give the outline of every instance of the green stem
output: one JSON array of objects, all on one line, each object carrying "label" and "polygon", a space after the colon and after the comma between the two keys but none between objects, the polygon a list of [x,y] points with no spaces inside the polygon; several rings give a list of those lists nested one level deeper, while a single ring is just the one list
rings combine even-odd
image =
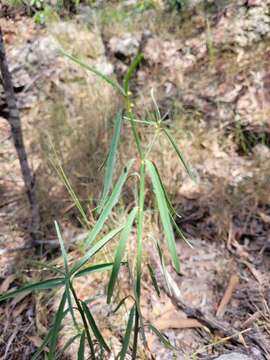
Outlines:
[{"label": "green stem", "polygon": [[[143,209],[144,211],[145,187],[145,164],[142,159],[140,169],[140,175],[139,198],[139,205],[137,221],[137,246],[136,269],[136,280],[135,289],[136,307],[135,320],[134,335],[132,355],[132,359],[134,360],[136,359],[138,340],[139,329],[140,311],[140,306],[141,284],[141,278],[142,256],[142,238],[143,228],[144,214]],[[142,320],[141,318],[141,326],[143,327]]]},{"label": "green stem", "polygon": [[71,283],[70,284],[70,288],[71,290],[79,311],[83,322],[86,334],[90,349],[92,358],[94,360],[96,359],[95,355],[95,351],[93,345],[87,322],[84,312],[81,306],[80,301],[77,296],[75,291]]},{"label": "green stem", "polygon": [[129,118],[129,120],[131,124],[132,130],[136,145],[139,155],[140,159],[143,160],[144,158],[143,150],[141,144],[140,138],[139,135],[134,118],[132,111],[132,105],[133,105],[129,96],[127,96],[127,102],[126,106]]}]

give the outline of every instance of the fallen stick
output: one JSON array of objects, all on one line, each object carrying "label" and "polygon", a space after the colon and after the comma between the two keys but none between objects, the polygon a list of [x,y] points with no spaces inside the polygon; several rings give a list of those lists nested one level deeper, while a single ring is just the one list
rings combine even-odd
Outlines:
[{"label": "fallen stick", "polygon": [[35,245],[36,241],[40,236],[40,215],[38,202],[35,189],[35,181],[29,165],[24,143],[21,124],[21,121],[13,85],[12,77],[8,65],[5,49],[2,29],[0,28],[0,70],[8,111],[8,122],[9,122],[14,143],[20,164],[23,179],[31,210],[31,224],[30,233],[32,241],[31,245]]},{"label": "fallen stick", "polygon": [[218,318],[222,318],[225,312],[226,308],[232,297],[234,291],[239,282],[239,276],[235,274],[233,274],[230,279],[226,290],[221,301],[217,310],[216,315]]}]

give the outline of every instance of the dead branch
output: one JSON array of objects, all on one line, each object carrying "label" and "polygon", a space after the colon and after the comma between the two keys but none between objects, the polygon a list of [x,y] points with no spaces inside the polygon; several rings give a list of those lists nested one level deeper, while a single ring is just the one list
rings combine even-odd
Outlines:
[{"label": "dead branch", "polygon": [[35,184],[34,177],[31,171],[28,160],[23,138],[20,115],[18,110],[16,98],[14,90],[12,78],[8,65],[5,49],[2,29],[0,28],[0,70],[8,112],[8,121],[10,125],[13,139],[20,164],[22,175],[31,209],[31,227],[30,231],[33,245],[39,237],[40,233],[40,216],[39,207],[35,190]]}]

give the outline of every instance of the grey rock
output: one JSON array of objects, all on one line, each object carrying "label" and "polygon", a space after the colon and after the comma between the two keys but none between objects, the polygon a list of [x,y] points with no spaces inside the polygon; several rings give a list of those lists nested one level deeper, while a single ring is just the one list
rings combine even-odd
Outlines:
[{"label": "grey rock", "polygon": [[240,353],[233,352],[225,354],[224,354],[216,358],[215,360],[253,360],[253,358],[247,355]]},{"label": "grey rock", "polygon": [[142,38],[141,34],[135,34],[127,33],[122,37],[112,37],[109,42],[109,47],[113,54],[120,54],[125,57],[132,57],[136,55],[138,51],[140,44],[141,38]]}]

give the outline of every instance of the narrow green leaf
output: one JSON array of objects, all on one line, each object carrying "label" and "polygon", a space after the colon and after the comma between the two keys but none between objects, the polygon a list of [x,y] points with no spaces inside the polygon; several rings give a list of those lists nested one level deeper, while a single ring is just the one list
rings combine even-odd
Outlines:
[{"label": "narrow green leaf", "polygon": [[51,272],[56,272],[62,275],[66,274],[59,268],[54,265],[51,265],[44,262],[43,261],[29,260],[28,262],[29,264],[34,266],[44,268],[41,270],[43,270],[47,269],[53,271]]},{"label": "narrow green leaf", "polygon": [[[65,278],[63,277],[57,277],[59,278],[54,278],[26,285],[14,291],[5,293],[1,295],[0,296],[0,302],[13,298],[20,294],[27,292],[32,293],[30,292],[42,290],[53,289],[53,288],[65,285]],[[113,265],[113,263],[106,263],[102,264],[99,264],[92,266],[86,268],[82,270],[77,272],[74,277],[77,278],[83,276],[85,276],[91,273],[111,270]],[[122,263],[123,265],[126,263]]]},{"label": "narrow green leaf", "polygon": [[192,248],[193,248],[193,246],[185,236],[184,234],[177,224],[173,216],[171,215],[173,214],[170,214],[173,225],[175,229],[178,234],[187,244],[188,245]]},{"label": "narrow green leaf", "polygon": [[68,275],[68,263],[67,254],[65,248],[64,243],[60,230],[58,223],[55,220],[54,222],[56,231],[58,240],[60,244],[60,247],[61,251],[64,261],[64,266],[66,275]]},{"label": "narrow green leaf", "polygon": [[123,119],[121,110],[120,112],[119,110],[116,117],[114,131],[111,144],[110,147],[108,159],[104,178],[105,178],[103,191],[99,207],[101,211],[102,210],[107,200],[108,195],[112,185],[113,175],[114,169],[115,169],[117,150],[118,145],[121,131],[122,123]]},{"label": "narrow green leaf", "polygon": [[157,166],[152,161],[152,163],[155,168],[157,174],[159,178],[159,181],[162,187],[169,211],[172,216],[181,217],[176,211],[173,206],[171,202],[168,194],[165,188],[161,179],[161,177],[158,170]]},{"label": "narrow green leaf", "polygon": [[51,339],[49,349],[48,360],[55,360],[57,343],[59,333],[64,312],[64,308],[66,303],[67,296],[66,295],[66,290],[63,295],[58,309],[55,317],[54,324],[52,330]]},{"label": "narrow green leaf", "polygon": [[99,251],[114,237],[124,228],[124,225],[121,226],[111,231],[89,249],[81,259],[76,262],[70,272],[70,274],[74,274],[77,271]]},{"label": "narrow green leaf", "polygon": [[115,285],[118,275],[121,264],[121,261],[124,253],[127,240],[131,231],[134,220],[137,213],[138,209],[136,206],[131,212],[128,217],[127,222],[125,226],[121,232],[120,237],[116,251],[115,255],[113,268],[112,271],[109,282],[107,296],[107,303],[109,304],[111,301]]},{"label": "narrow green leaf", "polygon": [[158,175],[156,171],[155,167],[151,161],[146,160],[146,165],[151,177],[152,182],[157,201],[161,219],[169,251],[170,252],[175,269],[179,273],[180,271],[180,264],[177,252],[174,234],[170,218],[170,215],[163,189]]},{"label": "narrow green leaf", "polygon": [[136,275],[135,288],[134,290],[136,302],[135,322],[134,331],[133,349],[132,355],[134,359],[137,352],[138,339],[139,329],[139,322],[141,326],[141,330],[142,338],[145,345],[146,343],[146,336],[145,336],[143,319],[140,308],[141,284],[142,270],[141,272],[142,262],[142,243],[143,235],[144,213],[145,189],[145,162],[143,161],[141,162],[140,171],[139,196],[139,206],[137,220],[137,245],[136,268]]},{"label": "narrow green leaf", "polygon": [[196,181],[196,179],[190,167],[186,161],[183,154],[182,153],[179,148],[175,141],[171,135],[167,130],[168,129],[163,128],[163,130],[173,147],[177,154],[179,158],[187,173],[193,181]]},{"label": "narrow green leaf", "polygon": [[67,254],[65,248],[64,243],[59,226],[57,222],[55,220],[55,226],[57,235],[60,245],[62,255],[64,260],[65,276],[65,285],[68,303],[70,312],[73,320],[74,325],[78,330],[78,326],[73,308],[71,293],[70,288],[70,281],[69,276],[68,261]]},{"label": "narrow green leaf", "polygon": [[168,273],[165,264],[161,249],[159,244],[156,240],[156,245],[160,261],[163,275],[170,295],[172,295],[172,292],[168,277]]},{"label": "narrow green leaf", "polygon": [[166,347],[172,350],[177,350],[170,342],[157,328],[152,325],[149,325],[149,328],[156,334],[159,339],[165,346]]},{"label": "narrow green leaf", "polygon": [[150,264],[147,264],[147,265],[151,279],[156,292],[159,297],[160,297],[160,292],[158,284],[156,278],[154,271]]},{"label": "narrow green leaf", "polygon": [[88,322],[95,336],[101,347],[103,347],[106,351],[110,352],[110,348],[109,347],[105,341],[101,333],[98,328],[94,319],[86,303],[82,301],[81,302],[83,310],[86,315]]},{"label": "narrow green leaf", "polygon": [[130,297],[132,296],[128,295],[123,298],[112,312],[112,313],[116,313],[119,309],[125,302],[129,297]]},{"label": "narrow green leaf", "polygon": [[84,63],[84,62],[77,58],[69,54],[62,50],[61,49],[62,54],[74,62],[79,65],[83,68],[95,74],[99,77],[101,78],[108,83],[114,88],[122,95],[125,96],[125,92],[124,90],[117,81],[115,81],[98,70],[91,66]]},{"label": "narrow green leaf", "polygon": [[65,351],[69,348],[76,339],[82,335],[80,334],[76,334],[76,335],[70,338],[66,343],[61,350],[57,352],[55,359],[55,360],[60,359],[62,359],[62,356],[65,355]]},{"label": "narrow green leaf", "polygon": [[143,58],[143,54],[138,54],[134,59],[129,67],[127,72],[124,78],[123,83],[123,87],[126,95],[129,89],[129,83],[134,73],[141,62]]},{"label": "narrow green leaf", "polygon": [[[51,328],[45,337],[42,343],[38,349],[37,349],[35,353],[31,359],[31,360],[35,360],[39,359],[39,355],[43,352],[46,346],[49,342],[51,340],[53,327],[51,327]],[[64,311],[63,314],[62,318],[63,318],[68,314],[69,310],[68,309]]]},{"label": "narrow green leaf", "polygon": [[155,98],[153,89],[151,89],[151,97],[154,105],[155,113],[155,118],[157,122],[160,122],[161,120],[161,116],[160,111]]},{"label": "narrow green leaf", "polygon": [[40,357],[39,356],[44,350],[46,346],[50,340],[52,335],[52,331],[50,330],[44,339],[42,343],[37,350],[33,356],[32,356],[31,360],[36,360]]},{"label": "narrow green leaf", "polygon": [[83,331],[81,335],[79,348],[78,351],[78,355],[77,359],[80,360],[84,360],[85,346],[85,331]]},{"label": "narrow green leaf", "polygon": [[128,349],[130,341],[131,334],[133,326],[135,310],[135,305],[131,308],[129,316],[126,330],[123,341],[123,345],[121,351],[119,355],[120,356],[120,360],[125,360],[125,359]]},{"label": "narrow green leaf", "polygon": [[55,278],[42,281],[35,283],[29,284],[18,289],[10,292],[5,293],[1,295],[0,296],[0,302],[1,302],[8,299],[13,298],[22,293],[30,293],[34,291],[51,289],[65,284],[65,277],[61,278],[59,277],[60,278]]},{"label": "narrow green leaf", "polygon": [[88,274],[96,272],[100,272],[107,271],[112,269],[113,263],[105,263],[101,264],[97,264],[89,267],[84,268],[84,269],[77,272],[74,276],[74,278],[76,278],[88,275]]},{"label": "narrow green leaf", "polygon": [[119,200],[119,197],[121,193],[122,188],[128,176],[130,170],[134,162],[134,159],[130,159],[132,160],[129,160],[122,174],[119,178],[113,190],[111,195],[105,205],[94,227],[85,241],[85,244],[88,248],[96,238],[99,233],[100,232],[112,209],[116,204]]}]

